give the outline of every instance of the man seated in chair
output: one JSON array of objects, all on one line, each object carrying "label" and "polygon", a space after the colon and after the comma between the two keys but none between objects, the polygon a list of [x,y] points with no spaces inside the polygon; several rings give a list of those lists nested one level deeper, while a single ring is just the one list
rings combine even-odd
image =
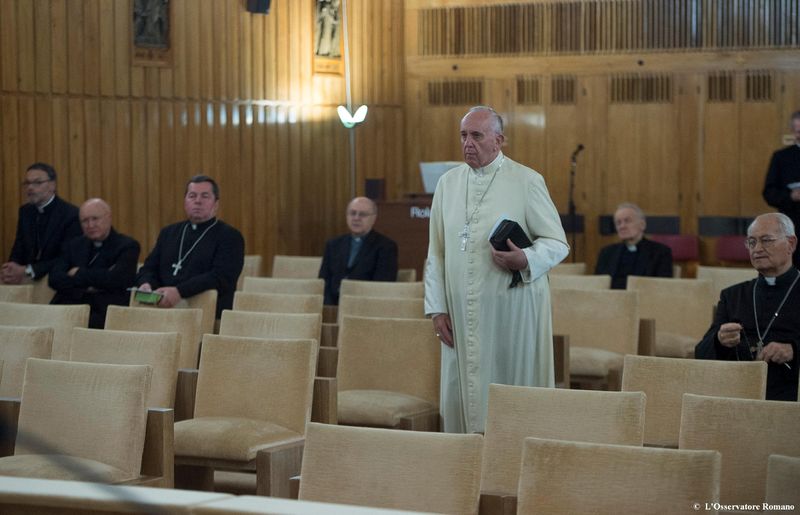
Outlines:
[{"label": "man seated in chair", "polygon": [[69,241],[65,246],[62,255],[49,273],[49,286],[57,291],[50,304],[88,304],[90,308],[89,327],[100,329],[104,327],[106,312],[110,304],[127,305],[129,295],[127,289],[134,284],[140,248],[138,241],[115,231],[112,225],[112,214],[110,206],[102,199],[94,198],[86,201],[80,208],[79,217],[83,235]]},{"label": "man seated in chair", "polygon": [[613,217],[617,234],[621,242],[604,247],[600,252],[594,274],[610,275],[612,278],[611,289],[626,289],[628,276],[673,277],[671,249],[665,245],[643,238],[646,227],[646,220],[643,211],[636,205],[632,203],[623,203],[618,206]]},{"label": "man seated in chair", "polygon": [[780,213],[769,213],[758,216],[748,228],[746,245],[749,250],[752,265],[759,273],[759,277],[722,290],[712,326],[695,349],[695,358],[740,361],[764,360],[768,365],[766,399],[772,400],[796,401],[798,392],[798,346],[800,339],[800,271],[792,265],[792,255],[797,245],[794,224],[788,216]]},{"label": "man seated in chair", "polygon": [[197,175],[190,179],[185,188],[184,207],[188,220],[169,225],[161,230],[155,246],[145,261],[136,278],[136,283],[140,291],[154,291],[162,295],[157,305],[164,308],[171,308],[185,298],[191,297],[207,290],[214,289],[218,291],[216,317],[219,318],[222,310],[232,308],[234,291],[244,263],[244,239],[237,229],[216,218],[219,202],[219,187],[213,179],[204,175]]},{"label": "man seated in chair", "polygon": [[377,206],[371,199],[364,197],[356,197],[347,205],[346,220],[350,233],[327,241],[319,276],[325,280],[324,304],[329,305],[338,305],[341,280],[346,279],[380,281],[396,281],[398,266],[398,249],[394,241],[372,229],[377,217]]},{"label": "man seated in chair", "polygon": [[16,235],[9,261],[0,265],[0,283],[11,284],[19,284],[25,281],[39,281],[49,273],[60,253],[64,243],[81,234],[80,226],[78,222],[78,208],[60,198],[56,192],[56,171],[51,165],[44,163],[34,163],[28,167],[22,184],[27,198],[27,203],[20,207]]}]

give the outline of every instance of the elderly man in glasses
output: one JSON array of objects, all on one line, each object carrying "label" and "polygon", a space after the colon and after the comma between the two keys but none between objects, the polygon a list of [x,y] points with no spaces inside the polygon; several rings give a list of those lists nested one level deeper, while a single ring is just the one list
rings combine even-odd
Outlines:
[{"label": "elderly man in glasses", "polygon": [[81,234],[77,207],[61,199],[56,193],[56,171],[51,165],[44,163],[34,163],[28,167],[22,186],[28,202],[20,207],[15,241],[8,261],[0,266],[0,282],[7,284],[17,284],[32,280],[39,281],[48,274],[59,256],[63,244]]},{"label": "elderly man in glasses", "polygon": [[695,358],[740,361],[762,360],[768,362],[768,371],[766,399],[796,401],[798,392],[798,348],[800,342],[800,271],[792,265],[792,255],[797,245],[794,224],[788,216],[780,213],[769,213],[758,216],[748,229],[747,245],[752,265],[760,273],[757,278],[724,289],[721,294],[713,324],[695,350]]},{"label": "elderly man in glasses", "polygon": [[346,279],[380,281],[396,281],[398,266],[398,249],[394,241],[372,229],[377,217],[377,206],[371,199],[364,197],[356,197],[348,204],[346,212],[346,222],[350,232],[346,234],[330,240],[326,244],[323,260],[318,277],[325,280],[324,304],[329,305],[338,305],[341,280]]}]

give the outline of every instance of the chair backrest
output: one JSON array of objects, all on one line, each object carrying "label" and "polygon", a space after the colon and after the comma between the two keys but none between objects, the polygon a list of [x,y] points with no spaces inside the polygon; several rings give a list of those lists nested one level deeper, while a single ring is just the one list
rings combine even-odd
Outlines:
[{"label": "chair backrest", "polygon": [[575,346],[601,349],[622,354],[636,354],[638,349],[640,311],[638,305],[638,293],[619,290],[580,290],[552,289],[551,294],[553,334],[569,335],[571,346]]},{"label": "chair backrest", "polygon": [[322,262],[322,256],[303,256],[275,255],[273,259],[272,273],[271,276],[277,278],[313,279],[319,276],[320,269]]},{"label": "chair backrest", "polygon": [[679,445],[680,449],[717,449],[722,455],[720,502],[725,503],[761,503],[765,498],[768,457],[772,454],[780,454],[800,458],[800,440],[797,436],[800,425],[800,402],[791,402],[739,399],[684,394],[683,399]]},{"label": "chair backrest", "polygon": [[722,267],[702,266],[697,267],[697,279],[704,279],[712,281],[712,295],[711,302],[713,306],[719,301],[721,290],[733,285],[750,280],[758,276],[758,273],[752,268],[740,268]]},{"label": "chair backrest", "polygon": [[608,290],[611,286],[611,275],[581,275],[559,274],[549,275],[550,289],[567,289],[590,290]]},{"label": "chair backrest", "polygon": [[257,293],[305,294],[324,295],[324,289],[325,283],[323,279],[297,279],[285,278],[245,277],[242,291]]},{"label": "chair backrest", "polygon": [[319,342],[321,335],[322,317],[321,313],[310,314],[294,313],[276,313],[237,311],[225,310],[222,315],[219,334],[221,335],[260,338],[303,339],[313,339]]},{"label": "chair backrest", "polygon": [[614,392],[525,387],[491,384],[489,388],[488,405],[484,443],[484,454],[481,484],[481,491],[508,494],[515,494],[518,484],[523,440],[527,437],[548,438],[610,444],[642,445],[645,420],[645,395],[640,392]]},{"label": "chair backrest", "polygon": [[766,495],[765,502],[772,505],[792,505],[796,507],[800,506],[800,457],[794,457],[775,454],[769,456],[768,461]]},{"label": "chair backrest", "polygon": [[767,365],[764,361],[748,362],[737,362],[670,358],[628,355],[624,359],[622,382],[622,391],[644,392],[647,397],[644,443],[654,445],[677,447],[679,438],[683,393],[764,400],[766,389]]},{"label": "chair backrest", "polygon": [[20,398],[27,358],[33,358],[50,359],[52,352],[52,345],[54,329],[50,327],[28,327],[0,326],[0,360],[4,361],[0,386],[0,397],[7,397]]},{"label": "chair backrest", "polygon": [[125,472],[127,478],[137,478],[140,473],[147,415],[146,400],[149,390],[152,370],[150,366],[101,364],[32,359],[27,362],[14,454],[61,454],[98,461]]},{"label": "chair backrest", "polygon": [[424,298],[407,298],[377,297],[344,295],[339,297],[338,318],[340,324],[343,316],[381,317],[386,318],[425,318],[424,307]]},{"label": "chair backrest", "polygon": [[227,417],[251,419],[273,422],[300,434],[304,434],[306,423],[310,420],[313,386],[317,357],[317,344],[311,339],[293,340],[248,338],[208,334],[204,336],[198,377],[194,417]]},{"label": "chair backrest", "polygon": [[656,320],[656,331],[679,334],[700,340],[711,324],[713,304],[709,304],[709,299],[713,297],[711,280],[662,278],[630,276],[627,283],[627,290],[639,292],[640,317]]},{"label": "chair backrest", "polygon": [[310,423],[307,430],[301,472],[299,499],[305,500],[440,513],[477,513],[478,506],[482,437],[476,434],[448,434],[355,427]]},{"label": "chair backrest", "polygon": [[355,296],[387,297],[400,298],[424,298],[424,286],[423,282],[403,282],[369,281],[344,279],[341,284],[340,296],[348,295]]},{"label": "chair backrest", "polygon": [[0,284],[0,302],[32,303],[33,301],[34,288],[33,284],[12,285]]},{"label": "chair backrest", "polygon": [[586,263],[581,262],[577,263],[562,263],[552,268],[549,272],[550,275],[585,275],[587,271]]},{"label": "chair backrest", "polygon": [[174,405],[180,347],[180,339],[177,332],[146,332],[103,330],[77,328],[73,330],[69,361],[131,365],[149,365],[152,369],[151,387],[146,404],[148,408],[172,408]]},{"label": "chair backrest", "polygon": [[382,390],[407,394],[426,401],[435,406],[439,406],[440,362],[440,343],[432,330],[430,321],[425,319],[396,319],[347,316],[343,318],[339,330],[338,343],[339,351],[337,369],[338,390]]},{"label": "chair backrest", "polygon": [[262,275],[262,265],[263,259],[261,255],[244,255],[244,261],[243,268],[237,281],[237,290],[242,290],[244,279],[246,277],[258,277]]},{"label": "chair backrest", "polygon": [[[201,334],[209,333],[213,333],[216,319],[216,309],[218,294],[217,289],[210,289],[188,298],[181,299],[172,309],[198,309],[202,311],[201,327],[200,325]],[[145,307],[152,308],[152,305],[138,302],[135,298],[134,292],[130,292],[129,307]]]},{"label": "chair backrest", "polygon": [[695,261],[699,259],[699,240],[696,235],[682,234],[659,234],[657,235],[647,235],[651,240],[670,247],[673,260],[678,261]]},{"label": "chair backrest", "polygon": [[324,299],[324,295],[303,294],[254,293],[239,291],[234,294],[233,311],[267,312],[280,313],[322,313]]},{"label": "chair backrest", "polygon": [[718,261],[736,263],[734,262],[750,264],[750,257],[748,249],[745,246],[746,236],[742,235],[726,235],[718,238],[716,244],[716,257]]},{"label": "chair backrest", "polygon": [[42,279],[28,283],[33,285],[33,295],[32,302],[35,304],[49,304],[55,295],[56,291],[49,287],[48,281],[46,277],[42,278]]},{"label": "chair backrest", "polygon": [[202,336],[202,320],[203,314],[200,309],[133,308],[113,305],[108,308],[105,324],[105,329],[132,331],[177,332],[180,336],[180,354],[178,362],[178,368],[189,368],[193,369],[197,367],[200,344]]},{"label": "chair backrest", "polygon": [[397,276],[397,282],[417,282],[417,270],[413,268],[402,268],[398,269]]},{"label": "chair backrest", "polygon": [[89,305],[46,305],[0,302],[0,325],[35,327],[52,327],[54,331],[51,358],[63,360],[68,359],[72,327],[88,327],[90,309]]},{"label": "chair backrest", "polygon": [[552,514],[570,514],[586,512],[589,505],[591,513],[691,513],[693,505],[699,502],[712,503],[719,500],[721,454],[712,450],[681,451],[677,450],[529,438],[525,438],[518,494],[517,514],[547,513]]}]

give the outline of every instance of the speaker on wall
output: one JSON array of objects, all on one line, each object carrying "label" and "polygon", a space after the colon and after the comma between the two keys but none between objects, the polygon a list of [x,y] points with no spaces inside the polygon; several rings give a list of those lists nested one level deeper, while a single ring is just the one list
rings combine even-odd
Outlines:
[{"label": "speaker on wall", "polygon": [[247,10],[252,13],[268,14],[270,7],[270,0],[247,0]]}]

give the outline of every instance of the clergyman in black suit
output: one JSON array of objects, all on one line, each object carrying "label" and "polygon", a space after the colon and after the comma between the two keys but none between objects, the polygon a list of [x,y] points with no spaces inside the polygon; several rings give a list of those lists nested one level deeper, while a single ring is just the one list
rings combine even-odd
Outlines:
[{"label": "clergyman in black suit", "polygon": [[329,240],[326,244],[323,260],[318,277],[325,279],[325,292],[324,301],[326,305],[338,305],[341,281],[345,279],[383,281],[396,281],[398,266],[398,249],[394,241],[372,229],[377,217],[377,206],[372,200],[364,197],[356,197],[347,205],[346,220],[351,233]]},{"label": "clergyman in black suit", "polygon": [[89,327],[100,329],[104,327],[106,312],[109,304],[128,305],[129,295],[127,289],[134,284],[140,247],[137,241],[114,230],[112,226],[112,215],[110,206],[102,199],[92,198],[83,203],[78,214],[83,234],[71,240],[65,245],[62,255],[56,262],[49,275],[49,286],[57,291],[50,304],[88,304],[90,308]]},{"label": "clergyman in black suit", "polygon": [[673,277],[672,251],[668,246],[644,238],[646,223],[645,215],[639,207],[632,203],[623,203],[618,206],[614,215],[614,222],[617,234],[622,242],[604,247],[600,252],[594,274],[612,275],[611,289],[626,289],[627,276]]},{"label": "clergyman in black suit", "polygon": [[78,218],[78,208],[56,196],[56,171],[51,165],[44,163],[34,163],[28,167],[22,185],[25,191],[28,202],[20,207],[16,235],[9,260],[0,266],[0,282],[7,284],[19,284],[26,280],[40,280],[49,273],[61,252],[63,244],[81,234]]}]

